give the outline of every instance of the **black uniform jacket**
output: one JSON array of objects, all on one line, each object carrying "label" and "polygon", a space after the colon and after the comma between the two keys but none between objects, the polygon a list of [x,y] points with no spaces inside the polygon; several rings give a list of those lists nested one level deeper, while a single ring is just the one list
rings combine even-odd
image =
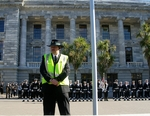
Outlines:
[{"label": "black uniform jacket", "polygon": [[[42,85],[42,92],[45,93],[56,93],[54,92],[59,93],[64,93],[69,92],[69,86],[67,85],[61,85],[57,86],[50,84],[46,83]],[[70,72],[69,60],[68,59],[67,63],[66,63],[64,68],[61,74],[57,77],[55,79],[60,82],[64,80],[69,74]],[[40,68],[40,72],[47,82],[50,82],[51,77],[47,71],[45,66],[44,55],[42,56],[42,60]],[[53,64],[56,65],[57,62],[58,64],[59,59],[61,54],[60,53],[56,62],[56,63]]]}]

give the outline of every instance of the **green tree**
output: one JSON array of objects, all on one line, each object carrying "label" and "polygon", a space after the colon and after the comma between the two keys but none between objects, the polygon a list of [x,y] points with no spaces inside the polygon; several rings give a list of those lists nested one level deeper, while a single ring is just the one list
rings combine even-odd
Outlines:
[{"label": "green tree", "polygon": [[137,34],[137,38],[140,38],[140,42],[139,42],[141,47],[143,50],[143,52],[144,56],[148,63],[149,71],[149,81],[150,79],[150,25],[146,23],[144,23],[140,29],[139,33]]},{"label": "green tree", "polygon": [[81,65],[86,59],[87,54],[90,48],[90,46],[87,42],[86,39],[82,38],[83,37],[79,37],[75,39],[73,43],[69,44],[65,42],[63,44],[64,48],[62,52],[67,55],[69,56],[69,61],[72,65],[74,69],[74,79],[76,82],[77,78],[77,71],[78,69]]},{"label": "green tree", "polygon": [[110,68],[114,62],[114,56],[111,54],[116,50],[116,46],[115,45],[111,45],[109,40],[105,40],[101,41],[102,40],[98,41],[97,48],[97,54],[98,52],[97,56],[98,60],[97,58],[97,63],[98,71],[102,79],[103,77],[106,73],[109,67]]}]

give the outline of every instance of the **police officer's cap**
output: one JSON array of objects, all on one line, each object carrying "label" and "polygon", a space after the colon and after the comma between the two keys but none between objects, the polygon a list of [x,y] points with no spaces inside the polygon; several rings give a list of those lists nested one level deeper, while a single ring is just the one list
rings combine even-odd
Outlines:
[{"label": "police officer's cap", "polygon": [[54,46],[58,46],[59,48],[63,48],[63,44],[62,46],[61,43],[58,41],[60,40],[54,39],[52,40],[50,45],[46,45],[49,47]]}]

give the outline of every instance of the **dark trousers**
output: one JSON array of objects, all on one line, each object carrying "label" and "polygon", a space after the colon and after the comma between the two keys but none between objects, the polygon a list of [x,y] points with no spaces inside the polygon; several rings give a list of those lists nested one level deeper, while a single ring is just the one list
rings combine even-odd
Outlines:
[{"label": "dark trousers", "polygon": [[104,99],[105,101],[108,100],[108,91],[104,92]]},{"label": "dark trousers", "polygon": [[55,107],[56,103],[57,103],[60,114],[61,115],[70,115],[70,111],[69,98],[69,94],[67,93],[43,93],[43,99],[44,97],[43,102],[43,107],[44,115],[55,115]]},{"label": "dark trousers", "polygon": [[101,99],[102,97],[102,89],[98,89],[98,98]]}]

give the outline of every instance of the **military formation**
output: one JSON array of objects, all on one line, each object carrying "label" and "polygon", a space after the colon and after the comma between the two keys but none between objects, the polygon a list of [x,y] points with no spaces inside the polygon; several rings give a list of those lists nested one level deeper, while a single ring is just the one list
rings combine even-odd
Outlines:
[{"label": "military formation", "polygon": [[137,84],[135,81],[132,81],[131,85],[128,81],[125,81],[123,84],[122,81],[118,82],[118,80],[114,80],[116,81],[113,83],[112,91],[113,89],[113,97],[114,101],[118,101],[116,100],[120,101],[122,98],[124,101],[135,100],[150,100],[150,84],[148,79],[147,78],[143,84],[142,81],[143,80],[138,80]]},{"label": "military formation", "polygon": [[[74,102],[75,101],[92,101],[93,97],[92,99],[92,81],[89,82],[89,83],[85,81],[82,82],[84,83],[80,83],[79,80],[78,80],[73,83],[72,84],[72,80],[70,80],[70,95],[69,93],[70,100]],[[98,92],[98,101],[103,101],[101,100],[108,101],[108,98],[109,86],[106,80],[98,80],[97,84]]]},{"label": "military formation", "polygon": [[[114,101],[118,101],[125,100],[123,101],[136,100],[150,100],[150,84],[148,79],[146,79],[142,84],[142,80],[138,80],[138,82],[132,81],[131,85],[128,81],[122,82],[121,80],[120,82],[116,79],[113,83],[112,87],[113,99]],[[34,81],[30,83],[28,83],[28,80],[24,80],[21,84],[13,83],[7,83],[6,88],[6,98],[11,98],[16,96],[20,99],[22,99],[22,103],[23,102],[31,100],[33,102],[37,101],[40,102],[41,102],[43,98],[42,91],[42,84],[38,79],[34,79]],[[70,90],[69,97],[71,102],[82,101],[92,101],[92,81],[89,82],[85,81],[81,82],[78,80],[73,83],[73,82],[71,79],[69,84]],[[98,101],[108,101],[108,96],[110,89],[109,85],[107,82],[107,80],[101,80],[99,79],[97,83],[97,89]],[[2,95],[4,91],[4,89],[3,91],[4,85],[2,82],[0,85],[0,91]]]}]

